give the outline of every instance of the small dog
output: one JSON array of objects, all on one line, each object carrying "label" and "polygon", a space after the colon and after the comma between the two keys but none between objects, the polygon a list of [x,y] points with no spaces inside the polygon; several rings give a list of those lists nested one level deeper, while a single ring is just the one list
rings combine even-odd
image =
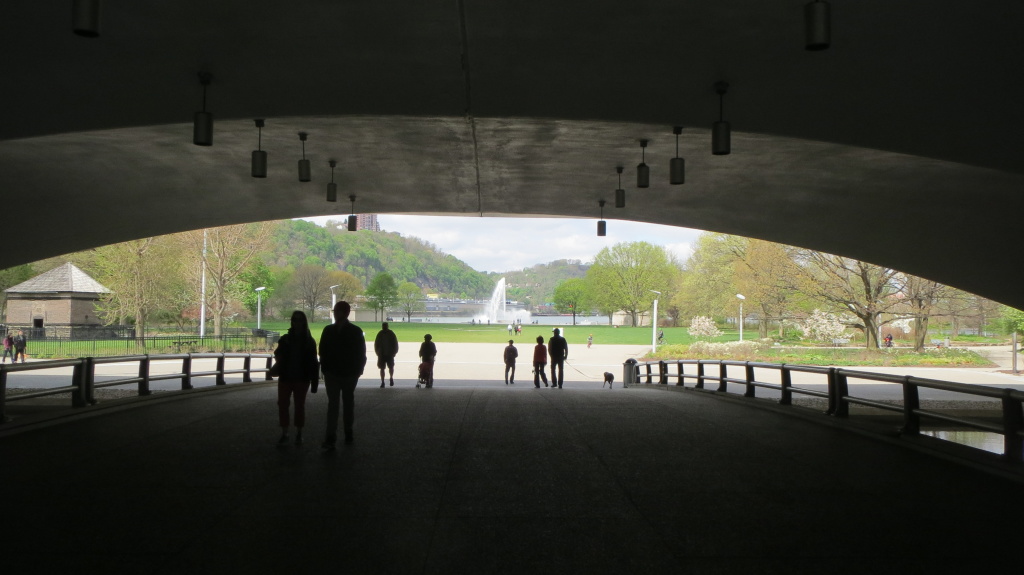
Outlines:
[{"label": "small dog", "polygon": [[604,380],[602,386],[603,389],[606,383],[611,390],[614,378],[613,374],[609,372],[604,372]]}]

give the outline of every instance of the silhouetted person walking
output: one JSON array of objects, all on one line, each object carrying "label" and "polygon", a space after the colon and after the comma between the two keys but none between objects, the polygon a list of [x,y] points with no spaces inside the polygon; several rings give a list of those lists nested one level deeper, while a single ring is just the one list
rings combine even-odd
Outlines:
[{"label": "silhouetted person walking", "polygon": [[288,443],[289,411],[291,395],[295,397],[294,420],[296,431],[295,445],[302,444],[302,432],[305,421],[305,401],[307,392],[311,389],[316,394],[319,378],[319,363],[317,357],[317,345],[310,332],[306,315],[297,309],[291,316],[291,324],[287,333],[281,337],[274,352],[276,361],[280,366],[280,373],[278,381],[278,394],[279,420],[282,433],[278,443],[283,444]]},{"label": "silhouetted person walking", "polygon": [[[564,362],[567,358],[568,352],[567,342],[560,334],[560,330],[557,328],[553,329],[554,335],[548,341],[548,349],[551,360],[551,383],[552,387],[562,388],[564,373]],[[556,367],[557,369],[557,378],[556,375]]]},{"label": "silhouetted person walking", "polygon": [[533,360],[534,380],[535,387],[539,389],[541,378],[543,380],[545,387],[549,386],[546,374],[547,358],[547,349],[544,343],[543,336],[537,336],[536,340],[537,344],[534,350]]},{"label": "silhouetted person walking", "polygon": [[7,357],[10,356],[12,360],[12,363],[14,363],[14,359],[13,336],[8,332],[3,339],[3,350],[2,363],[6,363]]},{"label": "silhouetted person walking", "polygon": [[377,365],[380,371],[381,383],[381,388],[385,388],[385,367],[389,371],[390,385],[394,386],[394,361],[399,349],[399,345],[396,333],[389,329],[389,322],[384,322],[381,329],[375,338],[374,347],[375,352],[378,358]]},{"label": "silhouetted person walking", "polygon": [[429,333],[424,336],[424,341],[421,345],[419,351],[419,357],[421,358],[425,373],[424,381],[426,388],[432,388],[434,380],[434,365],[437,352],[436,346],[432,341],[432,337]]},{"label": "silhouetted person walking", "polygon": [[12,363],[16,363],[19,356],[21,357],[21,363],[25,363],[25,354],[27,343],[26,337],[24,335],[22,330],[18,330],[16,337],[15,335],[12,342],[15,352],[13,360],[12,358]]},{"label": "silhouetted person walking", "polygon": [[509,345],[504,350],[504,358],[505,370],[504,374],[505,380],[505,384],[508,385],[509,383],[514,384],[514,380],[516,365],[516,359],[518,356],[518,351],[513,344],[514,344],[514,340],[509,340]]},{"label": "silhouetted person walking", "polygon": [[353,443],[354,403],[354,390],[364,369],[366,361],[366,345],[362,330],[348,321],[351,306],[345,301],[338,301],[334,308],[335,323],[326,326],[321,335],[319,348],[321,365],[323,371],[329,403],[328,407],[325,438],[321,448],[333,450],[336,442],[340,398],[342,406],[345,443]]}]

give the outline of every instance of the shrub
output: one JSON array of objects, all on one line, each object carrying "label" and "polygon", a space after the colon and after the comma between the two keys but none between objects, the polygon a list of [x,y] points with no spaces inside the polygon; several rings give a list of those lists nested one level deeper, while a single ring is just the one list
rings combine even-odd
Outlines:
[{"label": "shrub", "polygon": [[721,336],[722,332],[720,331],[712,318],[707,316],[697,316],[692,318],[688,333],[693,337],[701,339],[709,339]]}]

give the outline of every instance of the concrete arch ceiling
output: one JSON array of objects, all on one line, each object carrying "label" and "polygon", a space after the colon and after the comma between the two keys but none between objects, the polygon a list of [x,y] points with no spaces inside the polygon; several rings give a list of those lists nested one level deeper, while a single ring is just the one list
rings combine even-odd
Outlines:
[{"label": "concrete arch ceiling", "polygon": [[[648,1],[574,0],[535,2],[488,0],[308,1],[104,2],[100,38],[86,39],[72,35],[70,2],[6,1],[0,37],[5,83],[0,131],[0,216],[13,240],[0,254],[0,268],[116,241],[208,226],[291,217],[349,213],[351,193],[358,213],[598,217],[598,199],[610,200],[604,217],[721,231],[818,249],[895,267],[1024,308],[1016,253],[1024,177],[1024,113],[1021,106],[1024,6],[1019,3],[832,1],[833,47],[821,53],[803,50],[803,0]],[[201,106],[200,69],[213,73],[206,106],[217,118],[213,148],[191,145],[191,117]],[[714,82],[730,82],[723,116],[733,124],[733,154],[710,155],[710,127],[719,112]],[[258,181],[248,175],[256,118],[267,118],[262,147],[270,154],[270,177]],[[668,160],[676,153],[672,125],[684,125],[679,154],[687,159],[687,184],[668,186]],[[646,155],[653,177],[649,190],[634,188],[641,138],[651,139]],[[313,163],[313,183],[298,183],[299,130],[310,132],[305,154]],[[329,158],[338,159],[339,203],[324,202]],[[618,164],[626,167],[627,208],[611,208]]]}]

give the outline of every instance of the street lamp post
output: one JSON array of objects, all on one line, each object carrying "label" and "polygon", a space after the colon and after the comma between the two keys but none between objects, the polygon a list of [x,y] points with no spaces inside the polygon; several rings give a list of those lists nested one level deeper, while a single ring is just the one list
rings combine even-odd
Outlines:
[{"label": "street lamp post", "polygon": [[746,298],[741,294],[736,294],[736,297],[740,300],[739,309],[739,341],[742,342],[743,340],[743,302]]},{"label": "street lamp post", "polygon": [[[657,327],[658,317],[657,313],[658,307],[658,298],[655,298],[653,303],[652,320],[652,353],[656,353],[657,345]],[[649,290],[652,292],[660,296],[662,292],[654,290]]]},{"label": "street lamp post", "polygon": [[331,303],[330,318],[333,323],[334,320],[333,310],[336,303],[336,295],[334,289],[340,286],[340,284],[336,284],[329,287],[331,291]]},{"label": "street lamp post", "polygon": [[265,285],[260,287],[256,287],[254,291],[256,291],[258,296],[257,321],[257,330],[261,330],[261,304],[262,292],[266,289]]}]

